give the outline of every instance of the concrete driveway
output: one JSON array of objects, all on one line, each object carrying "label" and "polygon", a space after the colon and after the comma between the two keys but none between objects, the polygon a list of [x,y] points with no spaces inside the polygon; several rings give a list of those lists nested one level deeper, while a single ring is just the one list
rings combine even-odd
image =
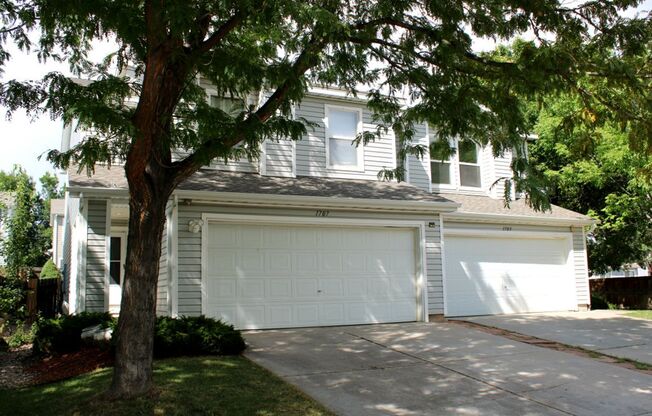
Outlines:
[{"label": "concrete driveway", "polygon": [[461,318],[463,320],[503,329],[600,352],[612,356],[631,359],[652,365],[652,321],[628,317],[621,311],[598,310],[587,312],[544,313],[516,315],[488,316]]},{"label": "concrete driveway", "polygon": [[250,346],[246,353],[248,357],[301,389],[339,415],[557,415],[606,415],[633,416],[652,415],[652,376],[587,358],[521,343],[449,322],[441,323],[414,323],[252,332],[244,334]]}]

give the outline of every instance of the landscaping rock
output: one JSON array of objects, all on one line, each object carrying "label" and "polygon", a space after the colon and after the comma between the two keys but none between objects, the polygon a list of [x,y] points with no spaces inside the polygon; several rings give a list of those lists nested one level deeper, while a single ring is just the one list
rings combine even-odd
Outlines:
[{"label": "landscaping rock", "polygon": [[83,329],[81,335],[82,341],[87,342],[97,342],[110,341],[112,334],[112,330],[109,328],[103,328],[102,325],[96,325]]}]

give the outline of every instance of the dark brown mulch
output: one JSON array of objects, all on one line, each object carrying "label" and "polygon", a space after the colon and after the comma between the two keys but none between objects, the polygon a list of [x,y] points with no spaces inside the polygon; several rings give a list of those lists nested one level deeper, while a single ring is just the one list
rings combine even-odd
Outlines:
[{"label": "dark brown mulch", "polygon": [[93,371],[100,368],[108,367],[113,365],[113,355],[108,348],[89,347],[76,352],[65,354],[46,357],[26,368],[26,372],[32,375],[32,381],[30,385],[44,384],[62,380]]},{"label": "dark brown mulch", "polygon": [[106,348],[88,347],[76,352],[66,354],[43,357],[32,355],[31,346],[24,346],[19,349],[0,353],[0,389],[10,389],[49,383],[77,376],[104,367],[113,366],[113,354]]}]

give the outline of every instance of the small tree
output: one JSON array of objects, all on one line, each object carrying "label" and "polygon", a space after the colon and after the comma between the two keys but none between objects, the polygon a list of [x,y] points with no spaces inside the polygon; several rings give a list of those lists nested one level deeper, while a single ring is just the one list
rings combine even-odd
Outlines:
[{"label": "small tree", "polygon": [[12,216],[7,219],[7,237],[2,243],[2,253],[5,259],[8,277],[18,278],[28,267],[40,267],[47,258],[46,253],[50,246],[46,231],[48,224],[47,220],[44,216],[44,209],[42,200],[36,191],[33,183],[29,177],[22,177],[18,182],[15,193],[15,199]]}]

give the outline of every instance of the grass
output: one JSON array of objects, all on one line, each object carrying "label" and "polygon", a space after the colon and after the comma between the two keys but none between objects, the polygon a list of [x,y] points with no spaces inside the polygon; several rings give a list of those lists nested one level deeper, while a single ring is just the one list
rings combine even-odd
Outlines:
[{"label": "grass", "polygon": [[652,310],[634,310],[626,312],[626,316],[628,316],[645,319],[652,320]]},{"label": "grass", "polygon": [[15,415],[166,415],[211,415],[246,416],[303,415],[314,416],[331,415],[331,413],[296,389],[244,357],[183,357],[156,361],[154,378],[159,393],[155,396],[126,401],[108,402],[101,398],[101,394],[109,387],[112,369],[105,369],[57,383],[15,390],[0,390],[0,414]]}]

